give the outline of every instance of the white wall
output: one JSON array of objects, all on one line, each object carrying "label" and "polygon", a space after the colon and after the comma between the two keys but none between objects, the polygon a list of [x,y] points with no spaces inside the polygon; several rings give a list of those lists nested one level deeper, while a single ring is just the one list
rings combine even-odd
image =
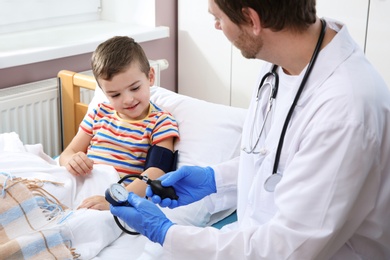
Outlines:
[{"label": "white wall", "polygon": [[213,18],[208,12],[208,1],[180,0],[178,4],[178,93],[208,100],[217,103],[226,104],[230,104],[230,83],[231,65],[231,45],[225,38],[222,32],[215,29]]},{"label": "white wall", "polygon": [[389,45],[390,37],[390,0],[370,0],[370,8],[369,21],[367,35],[366,50],[366,54],[368,58],[379,71],[384,78],[390,89],[390,43]]}]

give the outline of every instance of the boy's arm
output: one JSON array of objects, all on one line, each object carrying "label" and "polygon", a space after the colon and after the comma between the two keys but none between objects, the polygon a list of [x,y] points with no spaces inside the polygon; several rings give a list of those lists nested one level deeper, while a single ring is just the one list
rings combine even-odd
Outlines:
[{"label": "boy's arm", "polygon": [[89,174],[93,167],[93,160],[87,157],[86,152],[92,138],[91,136],[87,134],[83,131],[78,131],[78,132],[71,142],[61,154],[59,160],[60,165],[65,166],[70,173],[74,175],[82,175]]},{"label": "boy's arm", "polygon": [[[137,179],[136,178],[133,182],[126,186],[126,188],[129,192],[131,191],[135,193],[141,197],[145,197],[145,192],[147,185],[144,181]],[[141,174],[142,175],[148,176],[151,180],[154,180],[165,174],[164,171],[156,167],[150,167]],[[173,137],[165,139],[155,145],[160,146],[166,148],[172,151],[173,151],[174,145],[174,138]]]},{"label": "boy's arm", "polygon": [[[105,200],[104,196],[99,195],[95,195],[85,199],[79,206],[78,208],[88,208],[98,210],[109,210],[109,203]],[[125,187],[127,190],[133,192],[142,197],[144,197],[147,184],[143,181],[139,179],[136,179]],[[146,175],[152,180],[156,179],[164,174],[165,172],[158,168],[154,167],[150,167],[141,174]],[[164,147],[173,151],[174,138],[172,137],[164,140],[156,144],[156,145]]]}]

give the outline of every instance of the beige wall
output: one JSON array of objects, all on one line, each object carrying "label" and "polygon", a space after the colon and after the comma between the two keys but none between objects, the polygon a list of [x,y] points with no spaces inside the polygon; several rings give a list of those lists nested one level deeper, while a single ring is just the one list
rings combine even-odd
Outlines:
[{"label": "beige wall", "polygon": [[[149,59],[158,59],[163,58],[168,60],[169,64],[169,68],[161,73],[161,86],[176,91],[177,89],[177,0],[165,0],[163,1],[156,1],[156,26],[168,26],[170,29],[170,37],[165,39],[157,40],[141,44]],[[45,79],[56,77],[58,71],[65,69],[78,72],[90,69],[90,61],[91,53],[80,55],[54,60],[3,69],[0,69],[0,88],[4,88]]]}]

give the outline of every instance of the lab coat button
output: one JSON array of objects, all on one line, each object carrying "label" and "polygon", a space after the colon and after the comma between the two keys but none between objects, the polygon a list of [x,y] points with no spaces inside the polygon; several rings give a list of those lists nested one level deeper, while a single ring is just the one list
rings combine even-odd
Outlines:
[{"label": "lab coat button", "polygon": [[265,148],[261,148],[259,152],[261,155],[266,155],[268,152],[269,151]]}]

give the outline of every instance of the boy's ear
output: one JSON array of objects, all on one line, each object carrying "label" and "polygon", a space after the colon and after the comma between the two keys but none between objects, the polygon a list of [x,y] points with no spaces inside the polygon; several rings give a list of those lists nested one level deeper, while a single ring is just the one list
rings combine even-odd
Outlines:
[{"label": "boy's ear", "polygon": [[149,74],[149,78],[150,86],[153,86],[155,82],[155,71],[153,67],[150,67]]}]

